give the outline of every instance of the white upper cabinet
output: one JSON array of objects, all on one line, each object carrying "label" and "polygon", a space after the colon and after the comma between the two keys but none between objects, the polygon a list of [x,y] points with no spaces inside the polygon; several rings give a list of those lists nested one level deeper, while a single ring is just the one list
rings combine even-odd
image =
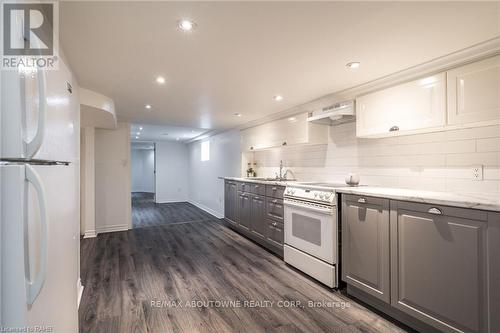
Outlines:
[{"label": "white upper cabinet", "polygon": [[242,149],[243,151],[264,149],[282,146],[286,146],[304,144],[320,144],[328,142],[328,126],[307,122],[307,113],[302,114],[269,122],[264,124],[249,128],[241,131]]},{"label": "white upper cabinet", "polygon": [[496,56],[484,60],[453,69],[448,72],[447,82],[448,86],[448,125],[465,125],[475,123],[489,123],[500,120],[500,56]]},{"label": "white upper cabinet", "polygon": [[446,117],[446,78],[445,73],[441,73],[371,93],[360,97],[356,99],[356,114],[357,118],[356,127],[358,137],[378,137],[401,134],[411,133],[421,129],[441,128],[445,125]]}]

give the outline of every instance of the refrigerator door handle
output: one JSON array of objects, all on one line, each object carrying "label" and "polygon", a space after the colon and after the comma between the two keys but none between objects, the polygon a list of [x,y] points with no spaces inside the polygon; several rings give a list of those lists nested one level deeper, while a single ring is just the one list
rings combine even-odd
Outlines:
[{"label": "refrigerator door handle", "polygon": [[38,111],[38,118],[37,131],[34,137],[31,141],[26,144],[26,152],[27,158],[31,158],[37,153],[41,146],[43,142],[45,130],[46,116],[46,90],[46,81],[45,72],[42,68],[37,68],[38,94],[39,94]]},{"label": "refrigerator door handle", "polygon": [[[26,277],[27,293],[27,301],[28,305],[32,305],[39,294],[45,281],[46,271],[47,248],[48,232],[48,218],[45,192],[43,186],[41,179],[32,167],[26,164],[26,180],[33,185],[37,193],[41,219],[41,238],[39,251],[40,261],[40,267],[37,275],[32,282],[29,277]],[[29,259],[24,261],[29,263]],[[30,256],[26,252],[25,255]]]}]

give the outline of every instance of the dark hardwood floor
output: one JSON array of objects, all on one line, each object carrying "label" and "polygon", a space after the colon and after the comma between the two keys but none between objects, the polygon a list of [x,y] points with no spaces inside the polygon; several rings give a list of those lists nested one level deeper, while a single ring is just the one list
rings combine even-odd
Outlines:
[{"label": "dark hardwood floor", "polygon": [[[183,204],[168,204],[168,208],[153,206],[149,203],[139,204],[136,200],[134,216],[148,216],[147,223],[141,222],[139,228],[124,232],[101,234],[96,238],[83,239],[81,250],[82,280],[85,287],[79,311],[80,332],[124,333],[129,332],[308,332],[405,332],[401,328],[370,311],[338,292],[332,292],[291,268],[278,258],[224,226],[213,217],[204,219],[208,214]],[[308,301],[327,302],[350,307],[310,307]],[[186,216],[192,216],[197,223],[185,223]],[[209,301],[225,301],[231,304],[210,304]],[[262,302],[252,306],[244,301]],[[206,302],[192,305],[192,301]],[[183,221],[173,225],[171,221]]]},{"label": "dark hardwood floor", "polygon": [[154,193],[136,192],[132,192],[132,222],[133,228],[138,228],[171,224],[175,224],[189,222],[200,222],[214,219],[214,217],[206,212],[187,202],[173,203],[168,203],[156,204],[154,201]]}]

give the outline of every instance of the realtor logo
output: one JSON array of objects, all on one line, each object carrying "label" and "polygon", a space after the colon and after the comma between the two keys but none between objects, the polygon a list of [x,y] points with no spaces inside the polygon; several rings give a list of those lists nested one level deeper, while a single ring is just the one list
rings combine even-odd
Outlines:
[{"label": "realtor logo", "polygon": [[2,39],[2,69],[16,69],[30,67],[34,67],[46,69],[55,69],[57,48],[58,44],[58,6],[57,2],[21,2],[2,2],[2,31],[1,35]]}]

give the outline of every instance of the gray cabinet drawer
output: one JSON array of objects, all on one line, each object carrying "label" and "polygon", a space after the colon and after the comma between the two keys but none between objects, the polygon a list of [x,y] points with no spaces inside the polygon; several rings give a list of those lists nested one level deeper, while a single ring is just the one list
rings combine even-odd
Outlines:
[{"label": "gray cabinet drawer", "polygon": [[283,196],[285,188],[284,186],[270,185],[266,185],[266,196],[275,198],[279,199],[283,199]]},{"label": "gray cabinet drawer", "polygon": [[262,196],[266,196],[266,192],[265,185],[263,184],[249,183],[248,186],[249,191],[254,194]]},{"label": "gray cabinet drawer", "polygon": [[271,220],[266,220],[267,228],[267,240],[276,245],[282,246],[284,242],[284,227],[283,223]]},{"label": "gray cabinet drawer", "polygon": [[249,183],[239,182],[237,183],[238,191],[245,192],[250,192],[251,190],[251,184]]},{"label": "gray cabinet drawer", "polygon": [[269,219],[274,220],[279,222],[283,222],[284,218],[284,210],[283,201],[284,200],[268,197],[266,199],[266,217]]}]

